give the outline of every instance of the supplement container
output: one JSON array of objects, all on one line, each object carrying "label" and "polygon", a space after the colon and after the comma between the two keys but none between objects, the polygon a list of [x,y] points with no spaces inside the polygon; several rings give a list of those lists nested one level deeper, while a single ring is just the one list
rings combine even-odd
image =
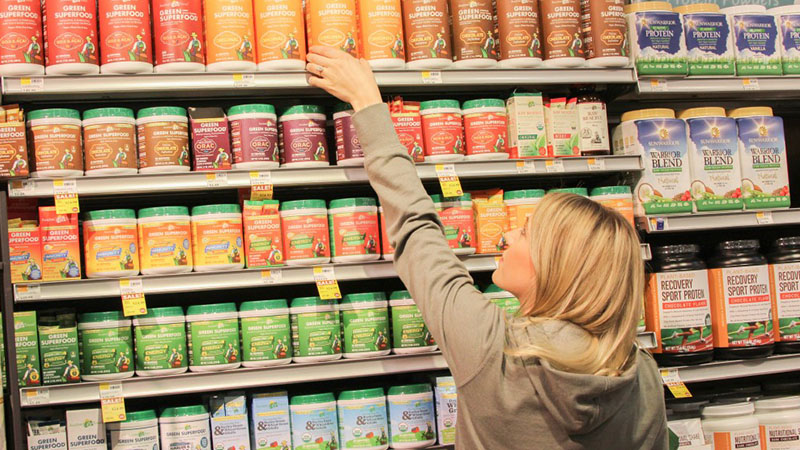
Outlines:
[{"label": "supplement container", "polygon": [[450,198],[444,198],[440,195],[436,194],[430,197],[433,202],[444,228],[445,237],[448,241],[449,245],[457,255],[470,255],[476,253],[476,229],[471,194],[467,193],[460,197]]},{"label": "supplement container", "polygon": [[773,322],[775,329],[776,353],[791,353],[800,352],[800,237],[783,237],[774,241],[767,256],[769,264],[771,288]]},{"label": "supplement container", "polygon": [[340,442],[342,448],[355,448],[367,450],[388,450],[388,424],[386,400],[383,388],[342,391],[337,402]]},{"label": "supplement container", "polygon": [[608,186],[595,188],[591,190],[590,199],[595,201],[606,207],[616,211],[622,215],[632,226],[634,226],[633,199],[630,187],[624,185],[622,186]]},{"label": "supplement container", "polygon": [[182,449],[211,450],[211,433],[208,410],[202,404],[193,406],[177,407],[166,408],[160,413],[159,424],[161,439],[161,448],[168,449]]},{"label": "supplement container", "polygon": [[243,216],[246,268],[262,268],[278,266],[282,266],[284,262],[281,223],[278,200],[264,200],[258,201],[244,200]]},{"label": "supplement container", "polygon": [[591,67],[626,67],[629,62],[629,57],[627,20],[624,9],[625,0],[606,0],[598,1],[581,0],[581,26],[586,54],[586,66]]},{"label": "supplement container", "polygon": [[153,41],[151,21],[150,1],[144,0],[98,0],[98,10],[100,45],[101,74],[128,74],[153,73],[153,61],[151,44]]},{"label": "supplement container", "polygon": [[326,117],[321,106],[314,105],[299,105],[288,108],[279,118],[280,161],[282,166],[295,168],[329,166],[327,142],[325,130],[326,124]]},{"label": "supplement container", "polygon": [[771,449],[789,449],[797,446],[800,441],[800,396],[788,396],[759,400],[755,402],[755,416],[759,423],[760,433],[762,441],[762,448]]},{"label": "supplement container", "polygon": [[736,72],[737,76],[755,76],[782,75],[781,55],[778,29],[775,16],[767,13],[765,6],[753,4],[722,8],[720,12],[727,15],[732,32],[735,57]]},{"label": "supplement container", "polygon": [[714,448],[761,448],[759,421],[754,415],[754,405],[750,403],[734,403],[708,406],[702,408],[702,425],[706,442],[712,444]]},{"label": "supplement container", "polygon": [[422,146],[424,142],[422,131],[422,123],[419,102],[404,101],[401,97],[396,97],[388,104],[395,131],[401,144],[405,146],[411,159],[416,163],[424,162],[424,150]]},{"label": "supplement container", "polygon": [[[152,5],[153,10],[154,58],[155,65],[154,71],[158,73],[205,72],[205,56],[203,28],[202,0],[187,0],[177,3],[171,0],[153,0]],[[177,39],[168,39],[175,36],[181,36]]]},{"label": "supplement container", "polygon": [[759,242],[755,240],[721,241],[716,248],[716,253],[708,262],[715,359],[743,359],[760,358],[772,355],[774,348],[774,336],[771,297],[771,286],[766,258],[759,254]]},{"label": "supplement container", "polygon": [[238,368],[241,364],[239,356],[240,346],[240,335],[238,323],[238,315],[235,303],[218,303],[220,304],[193,305],[188,308],[186,313],[189,368],[191,372],[203,372],[220,371]]},{"label": "supplement container", "polygon": [[342,348],[341,343],[341,330],[339,314],[339,307],[335,300],[323,300],[318,297],[293,298],[290,309],[293,347],[293,361],[299,363],[305,363],[327,361],[341,359]]},{"label": "supplement container", "polygon": [[372,68],[385,70],[400,69],[405,68],[405,52],[403,36],[403,15],[401,9],[401,0],[382,0],[378,1],[363,1],[357,2],[360,21],[360,33],[361,57],[367,60]]},{"label": "supplement container", "polygon": [[587,188],[578,187],[576,188],[561,188],[551,189],[547,191],[547,194],[554,193],[568,193],[586,197],[590,196],[589,195]]},{"label": "supplement container", "polygon": [[333,114],[334,121],[336,148],[337,165],[342,166],[363,166],[364,162],[364,156],[357,133],[352,121],[352,116],[354,112],[351,105],[341,103],[336,105],[334,116]]},{"label": "supplement container", "polygon": [[159,440],[159,427],[155,410],[146,410],[144,411],[136,411],[126,412],[126,420],[122,422],[113,422],[105,424],[108,435],[108,440],[111,450],[136,450],[153,449],[158,448]]},{"label": "supplement container", "polygon": [[686,121],[688,129],[688,141],[692,178],[691,193],[698,211],[738,210],[743,208],[741,184],[741,167],[738,144],[736,121],[726,117],[724,109],[719,107],[690,108],[681,112],[678,117]]},{"label": "supplement container", "polygon": [[520,308],[520,301],[509,292],[502,289],[498,286],[492,283],[484,292],[484,296],[490,300],[490,302],[509,314],[514,315],[517,313]]},{"label": "supplement container", "polygon": [[188,119],[186,109],[179,107],[153,107],[139,110],[137,116],[139,160],[140,173],[169,173],[190,171]]},{"label": "supplement container", "polygon": [[688,75],[735,75],[735,62],[732,35],[730,25],[725,14],[720,12],[719,5],[712,3],[696,3],[676,7],[674,11],[681,14],[688,58]]},{"label": "supplement container", "polygon": [[57,178],[82,176],[84,172],[83,156],[81,136],[81,126],[80,113],[73,109],[45,109],[29,112],[28,117],[28,139],[32,144],[34,156],[33,169],[30,174],[31,177]]},{"label": "supplement container", "polygon": [[788,5],[769,9],[767,13],[775,16],[778,26],[780,49],[783,75],[795,75],[800,74],[800,36],[796,31],[800,26],[800,5]]},{"label": "supplement container", "polygon": [[302,0],[273,0],[269,2],[254,2],[255,14],[255,28],[257,39],[257,55],[258,71],[299,70],[305,70],[306,49],[305,22]]},{"label": "supplement container", "polygon": [[437,350],[438,346],[423,320],[422,315],[408,291],[394,291],[390,296],[391,318],[393,333],[393,354],[412,354],[432,352]]},{"label": "supplement container", "polygon": [[506,205],[508,213],[509,231],[520,228],[525,226],[529,218],[534,212],[537,205],[545,195],[545,191],[541,189],[530,189],[526,190],[508,191],[504,192],[504,202]]},{"label": "supplement container", "polygon": [[585,59],[583,39],[581,35],[581,0],[565,0],[560,2],[540,1],[539,5],[541,14],[544,54],[544,66],[548,68],[563,68],[580,67],[585,64]]},{"label": "supplement container", "polygon": [[586,156],[607,155],[611,153],[611,147],[609,135],[607,114],[605,102],[596,94],[586,89],[581,89],[577,101],[579,145],[582,156]]},{"label": "supplement container", "polygon": [[787,155],[782,118],[773,116],[771,107],[746,107],[732,110],[727,113],[729,117],[736,119],[739,141],[739,148],[742,176],[742,191],[745,209],[773,209],[790,207],[789,180],[787,170]]},{"label": "supplement container", "polygon": [[242,269],[244,264],[242,220],[241,210],[238,204],[219,204],[193,207],[191,220],[192,230],[192,244],[195,272],[203,272]]},{"label": "supplement container", "polygon": [[231,107],[228,111],[228,120],[230,124],[233,159],[233,169],[274,169],[280,166],[280,154],[278,144],[277,116],[273,105],[265,104],[249,104]]},{"label": "supplement container", "polygon": [[679,448],[697,446],[698,449],[703,448],[706,444],[705,438],[701,422],[701,409],[705,406],[709,404],[709,400],[702,400],[694,398],[686,399],[672,399],[667,401],[667,425],[670,431],[676,434],[679,444]]},{"label": "supplement container", "polygon": [[344,358],[349,359],[365,358],[388,355],[391,351],[391,341],[388,310],[388,302],[383,292],[372,292],[374,293],[352,294],[346,295],[340,304],[341,318],[344,342]]},{"label": "supplement container", "polygon": [[[636,70],[639,75],[684,75],[688,73],[687,53],[680,13],[674,12],[671,3],[663,1],[648,1],[624,5],[624,11],[627,16],[629,33],[631,44],[631,53],[635,63]],[[651,31],[655,25],[658,31]]]},{"label": "supplement container", "polygon": [[429,384],[416,384],[415,385],[395,386],[389,389],[387,398],[389,410],[390,430],[390,446],[395,449],[413,449],[427,447],[434,444],[436,439],[435,421],[432,390]]},{"label": "supplement container", "polygon": [[292,437],[292,447],[296,449],[311,450],[324,450],[338,447],[339,431],[335,397],[331,392],[321,394],[297,396],[292,397],[290,402]]},{"label": "supplement container", "polygon": [[657,346],[652,352],[660,365],[665,366],[700,364],[712,361],[714,354],[710,304],[709,279],[705,263],[697,257],[700,250],[698,245],[669,245],[655,248],[653,265],[655,273],[651,273],[646,295],[645,306],[646,329],[656,334]]},{"label": "supplement container", "polygon": [[121,278],[139,275],[139,255],[137,251],[137,223],[135,211],[131,209],[118,209],[114,210],[102,210],[89,212],[84,215],[83,228],[84,254],[86,265],[86,277],[91,278]]},{"label": "supplement container", "polygon": [[395,249],[391,246],[388,235],[386,227],[386,220],[384,215],[383,206],[378,207],[379,215],[380,228],[381,242],[381,256],[383,260],[391,261],[394,260],[394,253]]},{"label": "supplement container", "polygon": [[146,315],[134,316],[133,321],[135,338],[136,376],[155,376],[175,374],[186,372],[188,367],[186,329],[184,312],[180,306],[172,307],[148,308]]},{"label": "supplement container", "polygon": [[205,31],[205,47],[208,72],[251,72],[257,70],[256,57],[256,48],[253,9],[253,3],[246,0],[229,0],[225,1],[209,0],[203,0],[203,12]]},{"label": "supplement container", "polygon": [[[81,278],[81,250],[78,213],[64,214],[57,214],[55,206],[39,208],[39,216],[41,236],[41,253],[43,281],[77,280]],[[36,248],[31,252],[36,255]]]},{"label": "supplement container", "polygon": [[459,69],[479,69],[496,68],[499,54],[499,44],[494,21],[494,2],[490,0],[449,0],[452,27],[455,38],[453,42],[453,67]]},{"label": "supplement container", "polygon": [[138,172],[136,137],[136,122],[133,111],[127,108],[102,108],[84,111],[83,116],[83,144],[85,156],[85,167],[87,176],[100,175],[117,175],[134,174]]},{"label": "supplement container", "polygon": [[449,21],[450,15],[447,0],[402,0],[402,5],[406,54],[406,68],[410,70],[438,70],[452,66],[452,47],[451,29]]},{"label": "supplement container", "polygon": [[425,162],[443,162],[460,161],[464,159],[465,152],[464,145],[462,115],[459,102],[455,100],[433,100],[420,103],[420,112],[422,119],[423,132],[425,143]]},{"label": "supplement container", "polygon": [[283,234],[287,265],[307,265],[324,264],[330,262],[330,256],[328,212],[324,200],[301,200],[285,202],[281,205],[280,213],[282,221]]},{"label": "supplement container", "polygon": [[352,262],[376,260],[380,257],[378,245],[380,238],[379,231],[377,203],[375,199],[361,197],[332,200],[329,205],[328,215],[331,246],[332,261],[336,263],[341,262]]},{"label": "supplement container", "polygon": [[509,0],[507,1],[497,2],[498,29],[500,46],[499,63],[499,68],[534,68],[541,65],[543,56],[542,41],[540,26],[539,1],[535,0],[530,1],[522,0]]},{"label": "supplement container", "polygon": [[138,210],[138,231],[141,271],[143,275],[160,274],[170,274],[191,272],[193,267],[193,261],[191,245],[191,227],[188,207],[176,206],[168,206],[142,209]]},{"label": "supplement container", "polygon": [[489,160],[508,159],[509,155],[506,148],[507,138],[507,123],[505,102],[500,99],[479,99],[464,102],[462,110],[465,136],[466,140],[467,160]]},{"label": "supplement container", "polygon": [[291,330],[288,305],[285,299],[243,302],[240,306],[239,314],[242,348],[242,367],[264,367],[291,363],[292,355]]},{"label": "supplement container", "polygon": [[[0,7],[0,28],[9,36],[18,36],[17,45],[0,46],[0,76],[13,76],[44,75],[44,52],[42,36],[42,19],[41,2],[34,0],[23,0],[18,2],[4,2]],[[22,48],[18,47],[22,43]]]},{"label": "supplement container", "polygon": [[86,75],[99,73],[99,50],[97,2],[92,0],[51,0],[42,3],[42,19],[45,54],[46,75]]},{"label": "supplement container", "polygon": [[339,48],[356,58],[360,57],[361,44],[359,40],[359,30],[357,18],[357,2],[353,0],[310,0],[305,2],[306,14],[306,27],[308,43],[308,48],[318,45],[322,45]]},{"label": "supplement container", "polygon": [[133,340],[131,332],[131,320],[123,316],[121,311],[112,311],[108,312],[88,313],[79,314],[78,323],[79,338],[81,345],[81,380],[86,381],[101,381],[125,379],[134,376],[132,356],[133,352]]}]

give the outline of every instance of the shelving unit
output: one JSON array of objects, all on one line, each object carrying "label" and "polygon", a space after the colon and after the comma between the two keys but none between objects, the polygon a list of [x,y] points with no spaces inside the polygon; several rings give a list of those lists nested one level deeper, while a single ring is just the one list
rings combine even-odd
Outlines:
[{"label": "shelving unit", "polygon": [[761,100],[765,98],[800,98],[800,77],[792,76],[782,76],[780,77],[729,77],[725,78],[715,77],[661,78],[642,79],[637,81],[635,94],[626,95],[625,99],[684,99],[688,97],[701,96],[705,98],[714,97],[722,97],[739,98],[748,93],[755,95]]},{"label": "shelving unit", "polygon": [[637,223],[640,229],[648,233],[659,233],[680,232],[751,227],[756,227],[800,224],[800,209],[786,209],[784,210],[762,211],[740,211],[676,215],[648,216],[638,218]]}]

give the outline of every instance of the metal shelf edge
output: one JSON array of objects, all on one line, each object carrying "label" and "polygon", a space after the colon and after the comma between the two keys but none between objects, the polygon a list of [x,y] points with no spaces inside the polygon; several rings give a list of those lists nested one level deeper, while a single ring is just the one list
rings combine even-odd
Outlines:
[{"label": "metal shelf edge", "polygon": [[736,211],[712,213],[704,213],[680,215],[660,215],[646,216],[637,218],[638,227],[648,233],[662,233],[688,231],[765,226],[800,224],[800,209],[784,209],[780,210],[750,211]]},{"label": "metal shelf edge", "polygon": [[715,361],[711,363],[695,366],[686,366],[676,367],[682,381],[687,383],[711,381],[765,375],[795,371],[800,371],[800,355],[777,355],[762,359],[727,361]]}]

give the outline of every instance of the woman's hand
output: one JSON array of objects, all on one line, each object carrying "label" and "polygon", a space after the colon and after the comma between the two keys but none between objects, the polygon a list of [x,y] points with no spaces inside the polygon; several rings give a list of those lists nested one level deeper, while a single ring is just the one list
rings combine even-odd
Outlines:
[{"label": "woman's hand", "polygon": [[310,85],[324,90],[343,101],[351,104],[355,112],[383,101],[370,66],[366,60],[358,60],[341,50],[325,46],[314,46],[309,50],[306,69],[311,75],[307,78]]}]

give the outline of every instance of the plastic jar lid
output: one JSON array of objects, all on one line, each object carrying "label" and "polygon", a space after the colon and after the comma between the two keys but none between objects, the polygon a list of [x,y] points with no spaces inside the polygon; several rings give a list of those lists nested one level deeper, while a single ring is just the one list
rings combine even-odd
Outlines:
[{"label": "plastic jar lid", "polygon": [[297,105],[288,108],[282,112],[281,117],[297,114],[323,114],[324,116],[324,111],[322,107],[318,105]]},{"label": "plastic jar lid", "polygon": [[390,306],[405,306],[416,305],[409,291],[405,290],[391,292],[390,298]]},{"label": "plastic jar lid", "polygon": [[476,100],[471,100],[464,102],[462,106],[462,110],[466,110],[476,108],[501,108],[505,109],[505,102],[500,99],[478,99]]},{"label": "plastic jar lid", "polygon": [[693,244],[679,244],[675,245],[670,245],[655,247],[654,254],[660,256],[682,255],[691,254],[695,254],[699,253],[700,249],[699,245]]},{"label": "plastic jar lid", "polygon": [[351,104],[347,103],[337,103],[334,108],[334,113],[352,112],[353,108]]},{"label": "plastic jar lid", "polygon": [[186,315],[188,321],[189,316],[193,316],[209,314],[218,314],[235,313],[237,312],[235,303],[230,302],[224,303],[201,305],[193,305],[188,308]]},{"label": "plastic jar lid", "polygon": [[388,394],[389,396],[406,395],[423,394],[428,393],[432,393],[431,385],[427,384],[413,384],[415,385],[410,385],[394,386],[389,389]]},{"label": "plastic jar lid", "polygon": [[132,209],[111,209],[107,210],[102,210],[90,211],[84,214],[84,220],[91,221],[114,219],[136,219],[136,212]]},{"label": "plastic jar lid", "polygon": [[323,403],[328,403],[335,402],[335,396],[331,393],[323,393],[319,394],[315,394],[296,396],[292,397],[290,403],[292,406],[311,405]]},{"label": "plastic jar lid", "polygon": [[33,111],[28,114],[28,120],[30,121],[44,119],[67,119],[80,120],[80,114],[76,109],[54,108],[52,109],[44,109]]},{"label": "plastic jar lid", "polygon": [[721,251],[748,250],[757,250],[760,248],[760,244],[758,240],[734,240],[732,241],[725,241],[721,242],[717,245],[717,249]]},{"label": "plastic jar lid", "polygon": [[760,5],[748,4],[750,5],[744,5],[728,7],[719,10],[723,13],[728,14],[757,14],[766,12],[766,6]]},{"label": "plastic jar lid", "polygon": [[484,292],[485,296],[491,299],[496,299],[516,297],[514,295],[507,291],[494,284],[490,284]]},{"label": "plastic jar lid", "polygon": [[179,107],[159,106],[161,107],[155,107],[145,108],[138,111],[137,116],[140,119],[148,117],[161,116],[186,116],[187,112],[185,108]]},{"label": "plastic jar lid", "polygon": [[759,116],[773,116],[773,111],[771,107],[765,107],[746,107],[733,109],[728,112],[728,117],[737,118]]},{"label": "plastic jar lid", "polygon": [[112,108],[100,108],[88,110],[84,111],[83,116],[83,120],[88,120],[107,117],[122,117],[127,118],[134,119],[134,111],[128,108],[110,107]]},{"label": "plastic jar lid", "polygon": [[529,199],[536,199],[544,197],[545,193],[544,189],[527,189],[529,190],[524,190],[506,191],[504,194],[504,200],[506,201],[510,200]]},{"label": "plastic jar lid", "polygon": [[239,308],[239,317],[256,317],[288,314],[288,305],[286,299],[276,299],[274,300],[248,301],[241,304]]},{"label": "plastic jar lid", "polygon": [[385,294],[382,292],[373,292],[369,293],[347,294],[343,299],[340,305],[340,310],[368,309],[377,308],[382,308],[388,306],[388,303]]},{"label": "plastic jar lid", "polygon": [[552,189],[547,192],[550,193],[570,193],[586,197],[588,197],[588,190],[585,188],[558,188],[556,189]]},{"label": "plastic jar lid", "polygon": [[790,410],[797,411],[800,407],[800,396],[789,396],[787,397],[781,397],[768,399],[758,400],[755,403],[755,408],[756,412],[770,412],[789,409]]},{"label": "plastic jar lid", "polygon": [[784,249],[789,249],[800,248],[800,236],[793,236],[791,237],[785,237],[777,239],[773,242],[773,248]]},{"label": "plastic jar lid", "polygon": [[143,411],[138,411],[126,412],[126,419],[121,423],[128,423],[142,421],[148,421],[157,419],[156,412],[153,410],[145,410]]},{"label": "plastic jar lid", "polygon": [[302,209],[326,209],[326,204],[324,200],[312,199],[310,200],[304,200],[290,201],[282,203],[280,207],[281,211],[295,210]]},{"label": "plastic jar lid", "polygon": [[357,198],[347,198],[341,199],[331,200],[329,204],[329,209],[334,210],[332,209],[355,207],[377,207],[377,202],[374,198],[364,197],[359,197]]},{"label": "plastic jar lid", "polygon": [[294,298],[291,303],[291,308],[316,307],[336,307],[337,305],[336,300],[324,300],[319,297],[302,297],[298,298]]},{"label": "plastic jar lid", "polygon": [[702,409],[702,414],[703,418],[727,418],[739,416],[750,415],[754,413],[755,409],[753,404],[744,402],[740,403],[727,404],[708,406]]},{"label": "plastic jar lid", "polygon": [[[621,118],[621,122],[625,122],[635,120],[642,120],[662,118],[675,118],[675,111],[668,108],[652,108],[650,109],[645,109],[629,111],[622,114]],[[641,5],[646,3],[637,3],[633,5],[626,5],[626,9],[628,6]]]},{"label": "plastic jar lid", "polygon": [[408,290],[401,290],[399,291],[395,291],[390,294],[390,299],[392,300],[407,299],[411,299],[413,298]]},{"label": "plastic jar lid", "polygon": [[146,314],[142,315],[135,316],[134,320],[141,319],[152,319],[156,318],[177,317],[183,317],[183,308],[179,306],[169,306],[171,307],[148,308]]},{"label": "plastic jar lid", "polygon": [[638,12],[653,11],[673,11],[672,5],[668,2],[662,1],[652,1],[648,2],[640,2],[627,5],[624,6],[624,13],[626,14]]},{"label": "plastic jar lid", "polygon": [[138,211],[138,215],[139,219],[164,216],[189,216],[189,210],[187,207],[179,206],[168,206],[166,207],[157,207],[141,209]]},{"label": "plastic jar lid", "polygon": [[269,104],[245,104],[231,107],[228,111],[228,116],[233,116],[243,114],[268,114],[275,115],[276,111],[273,105]]},{"label": "plastic jar lid", "polygon": [[695,412],[699,415],[702,408],[709,404],[709,400],[689,399],[689,401],[670,401],[667,407],[676,413],[691,413]]},{"label": "plastic jar lid", "polygon": [[679,6],[674,8],[674,11],[681,14],[704,13],[712,13],[721,11],[719,5],[711,3],[694,3],[696,4],[691,4]]},{"label": "plastic jar lid", "polygon": [[191,416],[207,415],[208,411],[206,410],[205,406],[199,405],[192,405],[194,406],[173,407],[167,408],[162,411],[160,417],[161,419],[168,418],[186,417]]},{"label": "plastic jar lid", "polygon": [[700,107],[696,108],[692,108],[681,111],[678,115],[678,118],[686,120],[687,119],[702,117],[726,117],[726,113],[724,108],[720,107]]},{"label": "plastic jar lid", "polygon": [[365,399],[384,398],[384,392],[383,388],[374,388],[372,389],[356,390],[342,391],[339,395],[338,401],[360,400]]},{"label": "plastic jar lid", "polygon": [[212,205],[206,205],[193,207],[191,211],[192,216],[196,216],[210,214],[240,214],[241,210],[238,204],[216,204]]},{"label": "plastic jar lid", "polygon": [[774,15],[789,14],[795,14],[800,13],[800,5],[794,4],[792,5],[788,5],[771,8],[766,12]]},{"label": "plastic jar lid", "polygon": [[421,113],[425,113],[425,110],[440,109],[442,108],[447,109],[453,109],[460,110],[460,103],[456,100],[431,100],[429,101],[424,101],[420,103],[420,109]]},{"label": "plastic jar lid", "polygon": [[122,313],[122,311],[109,311],[105,312],[81,313],[78,318],[79,326],[89,323],[112,322],[128,322],[128,326],[130,323],[130,319],[127,319]]},{"label": "plastic jar lid", "polygon": [[603,187],[599,187],[592,189],[590,196],[615,195],[632,195],[630,186],[605,186]]},{"label": "plastic jar lid", "polygon": [[444,197],[439,194],[434,194],[430,196],[433,203],[438,204],[444,203],[467,202],[471,202],[472,200],[471,194],[465,192],[462,196],[458,197]]}]

